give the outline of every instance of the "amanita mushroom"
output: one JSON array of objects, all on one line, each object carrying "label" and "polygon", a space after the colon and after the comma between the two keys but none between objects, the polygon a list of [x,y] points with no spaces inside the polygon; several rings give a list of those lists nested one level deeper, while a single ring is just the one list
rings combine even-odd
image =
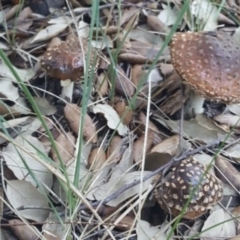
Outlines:
[{"label": "amanita mushroom", "polygon": [[170,48],[172,60],[175,69],[183,80],[184,83],[190,87],[194,91],[189,101],[189,104],[186,109],[186,113],[191,116],[195,114],[199,114],[203,112],[203,108],[204,98],[214,101],[221,102],[226,104],[235,103],[240,103],[240,45],[231,37],[226,34],[221,33],[205,32],[196,33],[192,32],[186,32],[184,33],[176,33],[173,37],[170,44]]},{"label": "amanita mushroom", "polygon": [[[63,80],[69,80],[71,81],[70,85],[61,83],[63,87],[62,94],[66,96],[71,99],[72,95],[73,83],[72,81],[77,81],[81,79],[84,75],[84,68],[85,64],[84,62],[86,58],[88,50],[88,40],[81,38],[81,40],[74,36],[59,44],[53,47],[48,48],[44,54],[40,61],[42,69],[44,69],[49,76]],[[98,53],[96,49],[92,47],[91,49],[89,66],[88,70],[89,76],[95,75],[98,67],[99,61]]]},{"label": "amanita mushroom", "polygon": [[[168,213],[172,214],[173,216],[177,216],[180,214],[189,199],[189,203],[184,213],[183,218],[190,219],[195,219],[199,217],[205,213],[215,205],[222,199],[222,187],[219,181],[211,174],[206,172],[206,168],[201,164],[192,158],[188,158],[184,160],[175,164],[167,175],[158,186],[154,191],[154,195],[158,202],[161,207]],[[191,199],[190,197],[192,192],[194,192]]]},{"label": "amanita mushroom", "polygon": [[[49,76],[63,80],[69,79],[73,81],[79,80],[80,78],[84,76],[84,60],[86,59],[88,48],[88,44],[87,40],[82,38],[80,40],[76,37],[71,37],[71,38],[60,44],[51,48],[48,48],[41,59],[41,67],[46,71]],[[98,65],[98,57],[97,50],[92,47],[90,57],[89,70],[88,68],[89,73],[96,72]]]}]

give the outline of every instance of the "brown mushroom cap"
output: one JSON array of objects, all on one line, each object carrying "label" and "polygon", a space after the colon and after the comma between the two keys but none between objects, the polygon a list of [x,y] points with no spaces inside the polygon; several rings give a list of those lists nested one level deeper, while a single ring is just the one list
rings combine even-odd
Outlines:
[{"label": "brown mushroom cap", "polygon": [[172,61],[175,69],[179,74],[187,85],[188,85],[198,93],[205,98],[216,101],[220,101],[227,104],[230,103],[240,103],[240,45],[231,37],[222,33],[204,32],[197,33],[191,32],[187,32],[183,33],[176,33],[173,37],[170,46]]},{"label": "brown mushroom cap", "polygon": [[187,219],[194,219],[204,214],[208,210],[221,200],[223,191],[220,183],[212,174],[206,173],[206,169],[203,165],[191,158],[189,158],[179,162],[173,166],[171,170],[163,180],[160,186],[156,188],[154,193],[155,197],[162,208],[167,212],[174,216],[178,216],[187,202],[190,197],[191,192],[198,186],[197,190],[193,196],[187,207],[186,212],[183,217]]},{"label": "brown mushroom cap", "polygon": [[[63,80],[70,79],[73,81],[80,79],[84,74],[84,58],[87,54],[88,43],[86,39],[81,39],[83,48],[82,50],[78,37],[73,37],[60,44],[51,48],[48,48],[41,59],[41,67],[46,71],[49,76]],[[89,72],[93,70],[95,72],[97,68],[98,64],[97,57],[97,53],[93,47],[90,55]]]}]

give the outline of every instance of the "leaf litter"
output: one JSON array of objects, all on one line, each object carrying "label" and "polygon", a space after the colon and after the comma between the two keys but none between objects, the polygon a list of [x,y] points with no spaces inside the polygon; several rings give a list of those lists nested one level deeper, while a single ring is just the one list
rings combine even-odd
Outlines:
[{"label": "leaf litter", "polygon": [[[160,56],[158,54],[173,27],[177,26],[177,32],[192,32],[211,31],[220,32],[238,40],[239,32],[239,1],[223,1],[217,0],[189,1],[188,11],[179,22],[176,22],[184,4],[180,1],[126,1],[118,6],[111,1],[103,1],[99,13],[99,24],[95,22],[92,35],[91,30],[94,14],[91,10],[94,1],[82,1],[70,0],[70,5],[59,1],[35,1],[34,6],[27,1],[20,5],[18,1],[3,1],[0,11],[0,46],[22,82],[10,71],[7,63],[1,57],[0,66],[0,114],[1,118],[0,131],[2,186],[1,204],[6,203],[7,208],[2,210],[1,237],[5,238],[7,234],[18,239],[89,239],[93,238],[112,239],[186,239],[196,236],[200,239],[232,239],[239,234],[239,223],[233,220],[233,214],[238,216],[240,179],[239,174],[239,125],[240,111],[239,104],[218,103],[206,99],[203,106],[204,112],[190,117],[185,115],[181,118],[182,104],[186,107],[189,103],[191,90],[182,83],[182,78],[172,64],[169,45],[164,48]],[[208,173],[214,176],[222,183],[224,195],[220,205],[214,206],[202,217],[186,222],[183,218],[173,230],[175,216],[161,208],[151,191],[161,188],[173,169],[172,159],[179,157],[182,161],[191,151],[193,159],[203,166],[210,168]],[[79,41],[76,48],[69,47],[64,53],[62,47],[73,37]],[[60,52],[60,59],[48,54],[47,49],[53,49],[54,54]],[[36,106],[46,123],[47,129],[43,125],[40,116],[34,112]],[[50,65],[43,67],[40,62],[44,55]],[[66,184],[58,178],[59,174],[66,180]],[[7,233],[5,225],[11,229],[13,233]],[[78,189],[73,190],[73,182]]]}]

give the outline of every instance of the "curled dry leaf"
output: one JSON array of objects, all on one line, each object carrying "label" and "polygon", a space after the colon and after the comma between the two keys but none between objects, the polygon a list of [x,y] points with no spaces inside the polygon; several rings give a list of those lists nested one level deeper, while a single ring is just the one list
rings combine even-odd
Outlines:
[{"label": "curled dry leaf", "polygon": [[129,125],[133,118],[133,114],[134,114],[132,110],[131,111],[127,105],[126,106],[126,101],[124,100],[119,102],[115,105],[115,109],[121,119],[123,123],[123,124],[128,125]]},{"label": "curled dry leaf", "polygon": [[[74,133],[78,135],[79,129],[81,122],[81,108],[80,108],[75,104],[66,104],[66,105],[64,108],[64,114],[70,126]],[[86,141],[91,141],[89,142],[96,143],[97,141],[97,135],[95,126],[92,120],[88,114],[86,113],[85,112],[83,127],[83,136],[85,137]]]},{"label": "curled dry leaf", "polygon": [[101,73],[97,78],[96,87],[96,92],[97,90],[100,94],[102,96],[106,95],[108,92],[108,84],[109,80],[106,74],[105,73],[105,72]]},{"label": "curled dry leaf", "polygon": [[69,24],[63,23],[61,24],[55,24],[48,26],[44,29],[40,30],[37,34],[32,40],[31,43],[35,43],[37,42],[46,40],[56,36],[67,28]]},{"label": "curled dry leaf", "polygon": [[222,124],[224,124],[230,127],[235,127],[239,128],[240,126],[240,116],[238,116],[230,114],[223,114],[219,115],[215,117],[214,116],[214,120]]},{"label": "curled dry leaf", "polygon": [[[141,136],[134,142],[133,147],[133,158],[135,163],[140,163],[142,160],[143,156],[144,144],[145,136],[144,134]],[[149,129],[148,132],[147,136],[146,149],[145,151],[147,152],[151,147],[153,143],[154,136],[154,132],[153,131]]]},{"label": "curled dry leaf", "polygon": [[215,163],[217,168],[216,170],[216,174],[218,178],[222,180],[224,183],[231,184],[237,189],[240,190],[240,174],[238,170],[226,159],[220,156],[217,156]]},{"label": "curled dry leaf", "polygon": [[[61,134],[57,137],[55,142],[56,148],[61,158],[62,162],[64,165],[73,158],[75,146],[76,139],[75,138],[70,132],[66,133],[59,133]],[[56,152],[53,146],[52,145],[51,152],[52,158],[56,163],[60,163],[60,161]]]},{"label": "curled dry leaf", "polygon": [[109,105],[105,104],[98,104],[93,107],[93,111],[95,114],[99,113],[103,114],[107,121],[108,126],[110,129],[117,130],[119,134],[119,135],[123,136],[127,134],[128,132],[128,128],[126,125],[122,124],[121,120],[118,115],[116,111]]},{"label": "curled dry leaf", "polygon": [[170,137],[164,140],[160,143],[156,145],[152,148],[150,152],[153,153],[153,152],[166,153],[171,154],[169,155],[174,156],[177,152],[179,145],[179,136],[177,135]]},{"label": "curled dry leaf", "polygon": [[96,171],[102,168],[104,164],[106,161],[106,156],[105,152],[102,147],[98,147],[100,148],[96,148],[92,150],[88,159],[88,168],[89,168],[94,171]]}]

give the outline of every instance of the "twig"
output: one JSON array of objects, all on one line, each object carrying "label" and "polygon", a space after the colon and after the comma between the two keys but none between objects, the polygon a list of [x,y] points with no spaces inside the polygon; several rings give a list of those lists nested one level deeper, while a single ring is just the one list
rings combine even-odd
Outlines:
[{"label": "twig", "polygon": [[[167,168],[170,168],[175,162],[180,161],[192,155],[194,155],[210,147],[212,147],[215,145],[219,144],[221,140],[218,140],[203,146],[201,146],[193,150],[184,152],[184,153],[179,156],[172,158],[171,161],[160,167],[154,171],[148,174],[144,177],[143,178],[143,182],[144,182],[150,178],[158,174]],[[104,205],[105,204],[115,199],[124,192],[129,189],[135,186],[141,182],[141,180],[140,179],[128,184],[127,184],[120,189],[109,196],[103,200],[92,203],[91,206],[94,207],[98,206],[100,204]],[[82,205],[79,207],[79,211],[88,209],[88,207],[84,205]]]}]

